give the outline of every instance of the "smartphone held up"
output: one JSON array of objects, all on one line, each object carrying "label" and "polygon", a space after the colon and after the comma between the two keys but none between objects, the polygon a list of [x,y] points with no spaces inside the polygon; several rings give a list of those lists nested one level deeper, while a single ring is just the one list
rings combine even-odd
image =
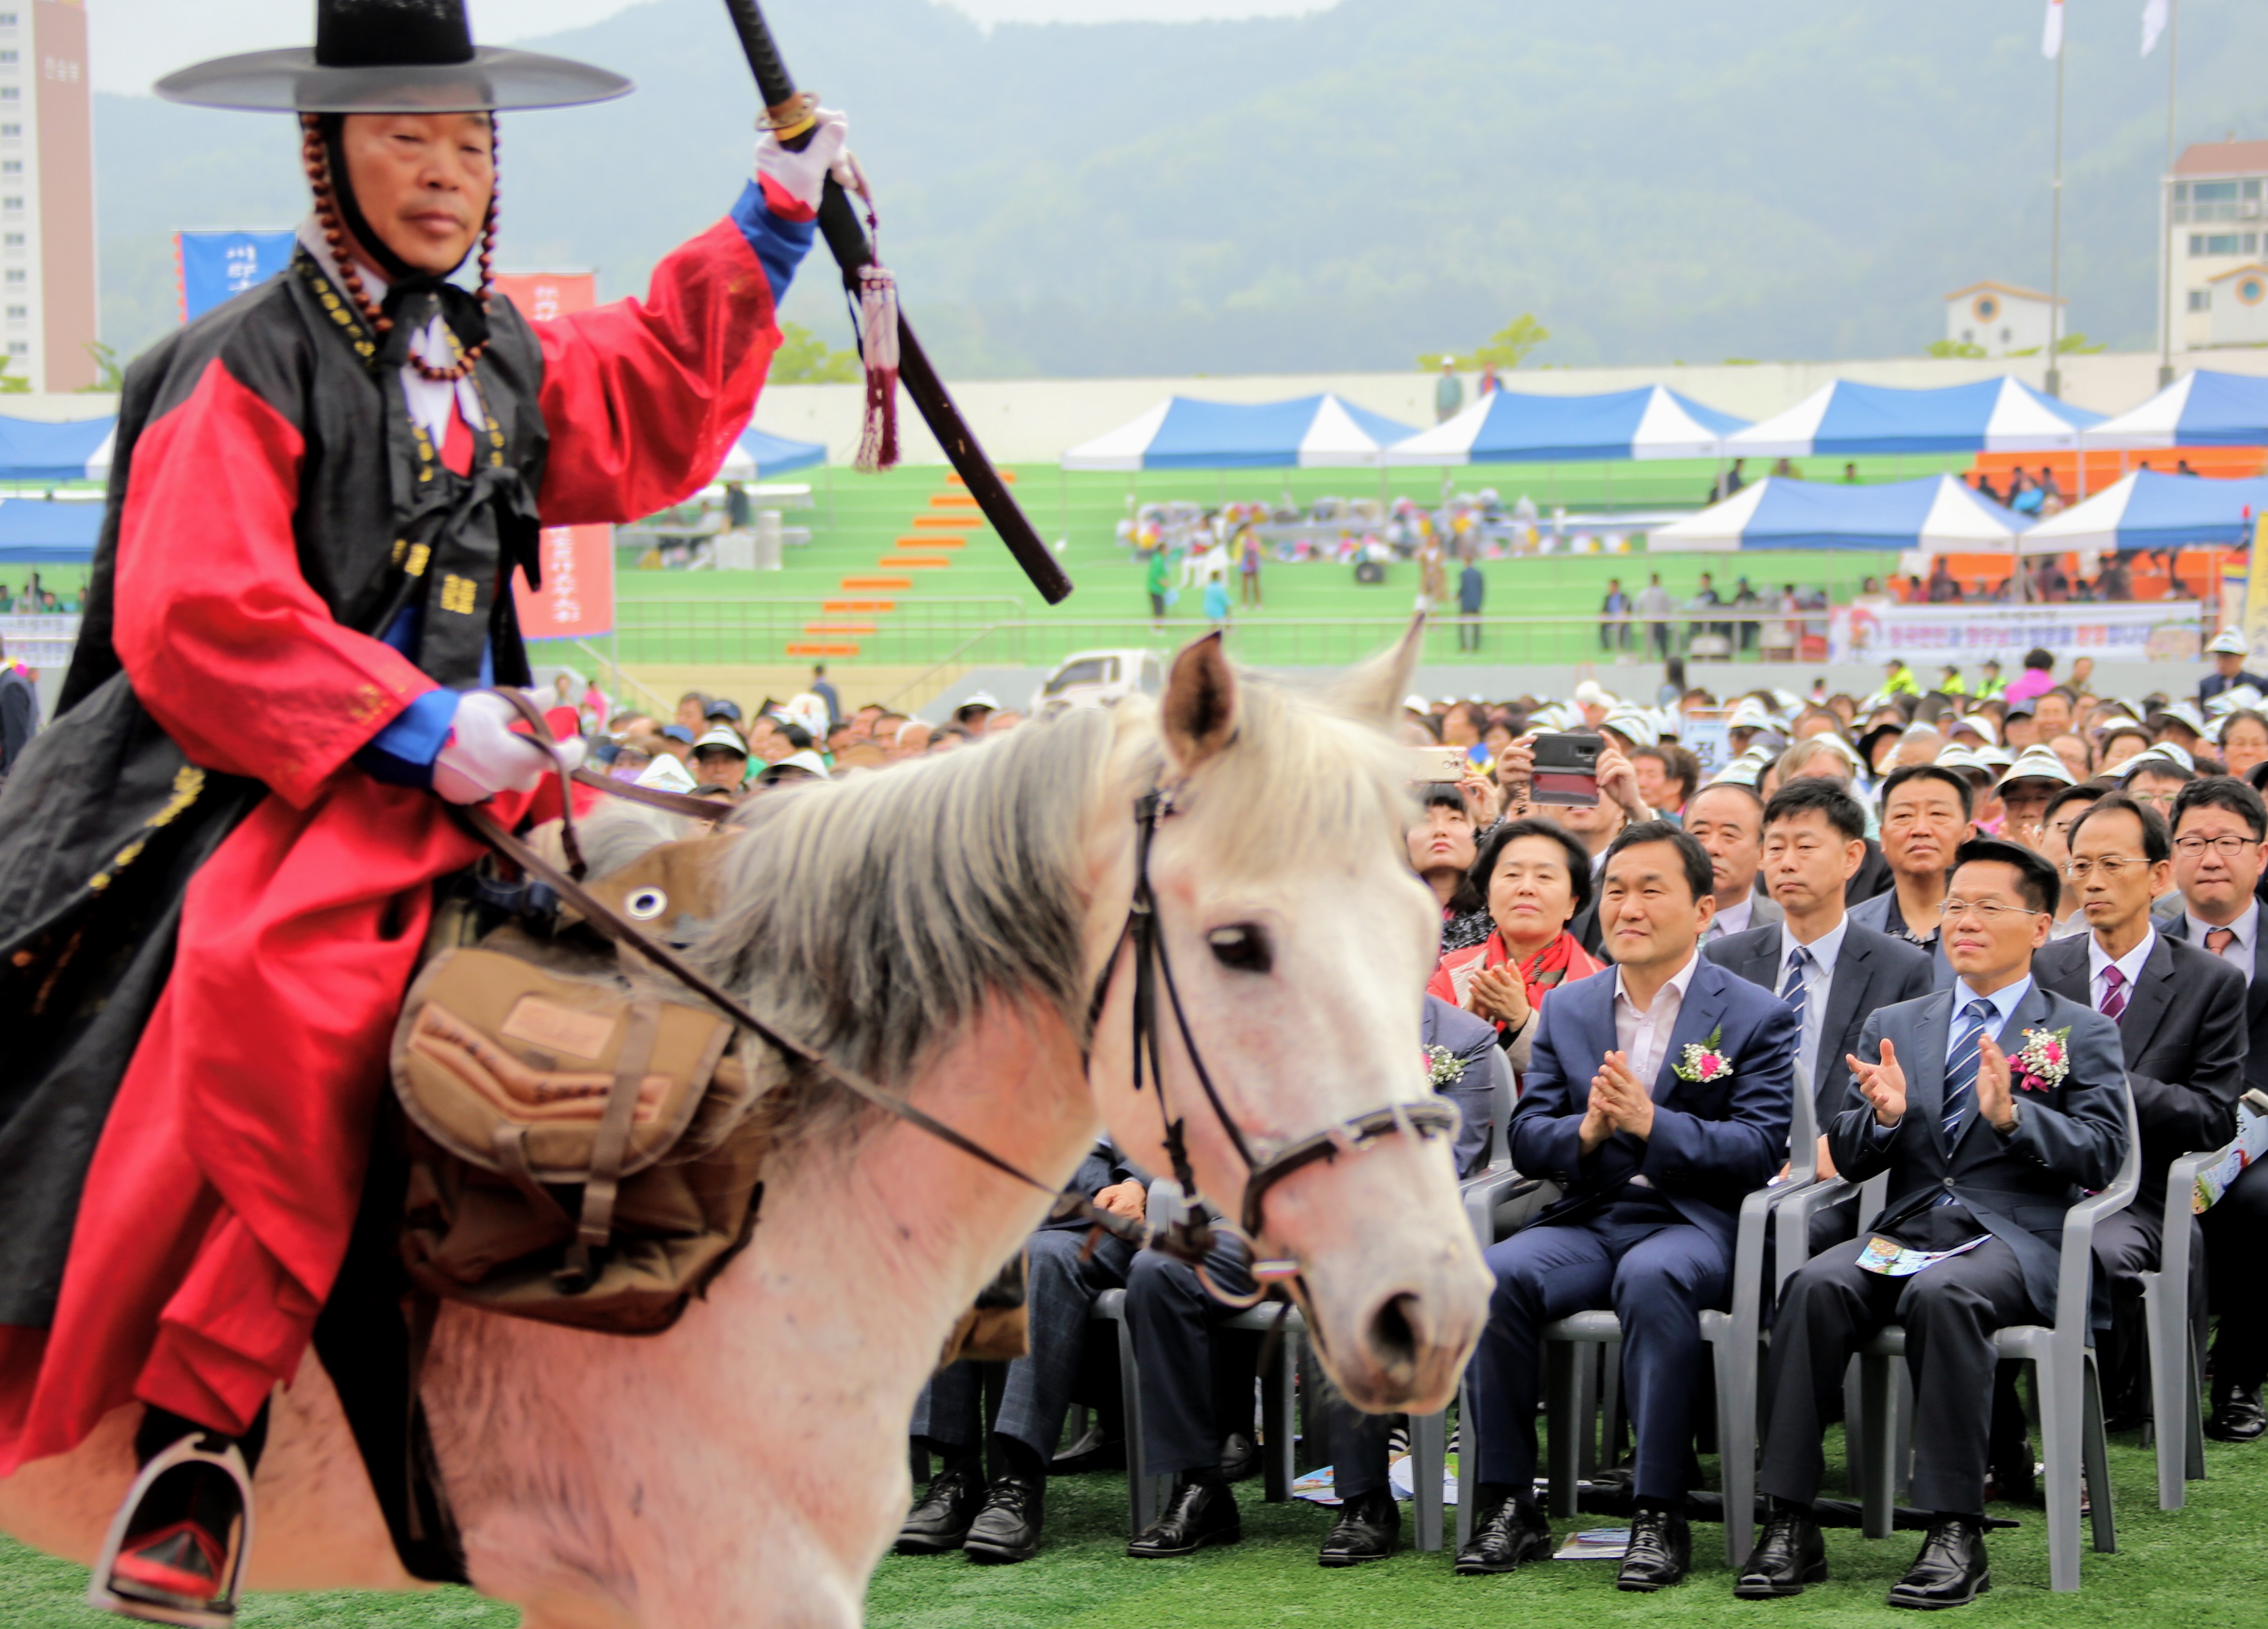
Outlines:
[{"label": "smartphone held up", "polygon": [[1595,807],[1599,800],[1597,763],[1605,742],[1602,736],[1594,733],[1566,732],[1536,736],[1532,748],[1534,766],[1529,795],[1531,803],[1566,807]]}]

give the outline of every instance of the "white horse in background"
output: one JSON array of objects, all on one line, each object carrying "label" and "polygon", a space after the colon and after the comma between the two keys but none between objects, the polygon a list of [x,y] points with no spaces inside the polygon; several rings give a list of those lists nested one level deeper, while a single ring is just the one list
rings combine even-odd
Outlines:
[{"label": "white horse in background", "polygon": [[[712,925],[709,964],[794,1034],[1049,1183],[1068,1180],[1101,1125],[1145,1168],[1168,1171],[1157,1089],[1135,1091],[1130,1069],[1133,977],[1121,939],[1136,881],[1136,800],[1156,787],[1173,793],[1148,862],[1161,929],[1193,1039],[1230,1116],[1256,1146],[1279,1146],[1389,1104],[1424,1100],[1418,1002],[1437,938],[1432,903],[1403,859],[1404,766],[1387,732],[1416,660],[1416,629],[1392,656],[1357,671],[1329,705],[1238,676],[1210,638],[1181,653],[1162,700],[1079,711],[902,770],[760,799],[727,864],[729,903]],[[909,1500],[906,1423],[957,1316],[1048,1210],[1047,1197],[826,1084],[799,1080],[806,1102],[770,1164],[754,1238],[670,1331],[646,1338],[608,1337],[444,1306],[421,1389],[475,1588],[524,1609],[526,1629],[735,1629],[856,1625],[872,1569],[895,1537]],[[1360,1408],[1427,1412],[1446,1405],[1484,1319],[1490,1282],[1458,1207],[1448,1139],[1393,1134],[1291,1173],[1267,1190],[1262,1253],[1301,1264],[1294,1291],[1332,1380]],[[254,1588],[416,1588],[400,1566],[329,1382],[312,1354],[278,1404],[259,1478]],[[30,1464],[0,1486],[0,1527],[52,1553],[89,1561],[130,1478],[135,1408],[122,1409],[72,1454]],[[1162,1028],[1165,1106],[1182,1123],[1200,1190],[1238,1216],[1247,1168],[1203,1092],[1169,1010]],[[1087,1004],[1104,978],[1109,990],[1090,1037]]]}]

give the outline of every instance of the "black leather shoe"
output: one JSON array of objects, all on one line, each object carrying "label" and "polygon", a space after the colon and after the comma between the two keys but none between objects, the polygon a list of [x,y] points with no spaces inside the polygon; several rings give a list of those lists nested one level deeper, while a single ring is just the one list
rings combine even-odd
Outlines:
[{"label": "black leather shoe", "polygon": [[1225,1545],[1241,1542],[1241,1515],[1233,1492],[1223,1481],[1189,1480],[1177,1484],[1163,1515],[1127,1544],[1127,1555],[1137,1559],[1189,1555],[1208,1545]]},{"label": "black leather shoe", "polygon": [[1039,1549],[1045,1497],[1045,1484],[1008,1475],[985,1487],[981,1506],[968,1529],[962,1549],[972,1563],[1008,1564],[1028,1560]]},{"label": "black leather shoe", "polygon": [[1389,1489],[1377,1489],[1346,1500],[1322,1544],[1317,1561],[1323,1567],[1342,1567],[1390,1557],[1396,1548],[1399,1527],[1399,1506]]},{"label": "black leather shoe", "polygon": [[2220,1441],[2240,1442],[2255,1441],[2268,1431],[2268,1412],[2264,1412],[2258,1388],[2216,1386],[2213,1412],[2203,1429],[2205,1436]]},{"label": "black leather shoe", "polygon": [[1772,1599],[1799,1595],[1807,1585],[1825,1581],[1828,1574],[1820,1527],[1812,1511],[1775,1504],[1764,1529],[1734,1587],[1734,1596],[1742,1599]]},{"label": "black leather shoe", "polygon": [[1094,1424],[1067,1448],[1054,1456],[1050,1468],[1052,1475],[1070,1475],[1102,1471],[1124,1471],[1126,1464],[1124,1441],[1108,1438],[1101,1424]]},{"label": "black leather shoe", "polygon": [[924,1494],[909,1512],[895,1544],[896,1552],[902,1555],[939,1553],[961,1548],[985,1493],[980,1472],[973,1467],[965,1469],[949,1467],[932,1478]]},{"label": "black leather shoe", "polygon": [[1682,1582],[1690,1565],[1690,1537],[1689,1522],[1683,1513],[1644,1506],[1634,1513],[1627,1552],[1616,1580],[1618,1589],[1634,1592],[1653,1592]]},{"label": "black leather shoe", "polygon": [[1522,1501],[1513,1488],[1498,1485],[1480,1485],[1471,1537],[1457,1553],[1454,1569],[1459,1575],[1484,1575],[1511,1572],[1525,1563],[1550,1557],[1552,1546],[1550,1527],[1543,1513],[1531,1500]]},{"label": "black leather shoe", "polygon": [[1992,1587],[1981,1522],[1964,1516],[1939,1516],[1929,1527],[1921,1550],[1911,1569],[1888,1594],[1889,1606],[1918,1610],[1939,1610],[1969,1604]]},{"label": "black leather shoe", "polygon": [[1222,1479],[1230,1482],[1244,1480],[1258,1473],[1261,1468],[1261,1453],[1254,1437],[1248,1432],[1233,1432],[1224,1440],[1219,1467]]}]

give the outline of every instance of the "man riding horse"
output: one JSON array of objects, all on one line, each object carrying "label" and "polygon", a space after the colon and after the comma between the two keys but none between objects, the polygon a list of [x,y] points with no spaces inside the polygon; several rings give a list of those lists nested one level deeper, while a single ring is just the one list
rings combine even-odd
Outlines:
[{"label": "man riding horse", "polygon": [[[630,88],[616,75],[554,58],[474,46],[460,0],[319,0],[316,46],[207,63],[158,87],[186,103],[298,113],[314,205],[288,270],[158,344],[127,373],[106,526],[60,718],[27,751],[0,798],[0,1015],[12,1060],[0,1095],[0,1472],[73,1448],[114,1410],[142,1403],[142,1464],[92,1593],[123,1615],[189,1625],[229,1621],[270,1392],[297,1373],[351,1234],[392,1029],[431,915],[435,884],[480,853],[446,806],[482,801],[506,824],[542,817],[555,759],[484,687],[529,682],[512,578],[538,586],[538,527],[627,520],[677,501],[709,479],[749,416],[779,336],[775,308],[809,244],[823,181],[843,155],[843,121],[823,113],[801,151],[761,136],[754,181],[723,221],[660,262],[647,297],[537,327],[492,290],[498,110],[599,101]],[[477,293],[453,279],[476,262]]]}]

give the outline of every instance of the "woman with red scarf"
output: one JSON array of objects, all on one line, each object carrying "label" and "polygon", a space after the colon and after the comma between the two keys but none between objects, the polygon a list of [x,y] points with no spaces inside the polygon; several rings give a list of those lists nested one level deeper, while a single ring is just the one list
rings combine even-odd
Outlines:
[{"label": "woman with red scarf", "polygon": [[1585,951],[1566,925],[1589,903],[1593,884],[1588,851],[1571,834],[1546,821],[1531,818],[1506,822],[1486,836],[1469,875],[1496,925],[1483,944],[1445,954],[1428,987],[1430,993],[1492,1021],[1515,1072],[1526,1068],[1540,1005],[1551,989],[1602,970],[1606,965]]}]

